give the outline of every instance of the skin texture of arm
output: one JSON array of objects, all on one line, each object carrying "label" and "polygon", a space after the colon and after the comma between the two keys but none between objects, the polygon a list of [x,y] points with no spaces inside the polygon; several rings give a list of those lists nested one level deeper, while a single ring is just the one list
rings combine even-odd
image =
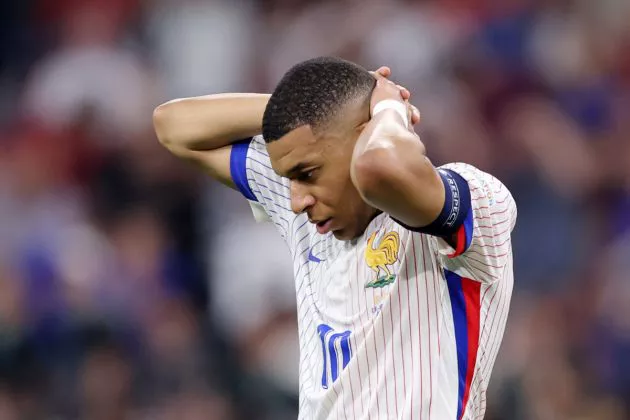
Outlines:
[{"label": "skin texture of arm", "polygon": [[[444,205],[445,195],[444,186],[437,171],[425,154],[425,147],[415,132],[408,128],[408,124],[393,109],[386,109],[374,116],[366,126],[355,145],[351,167],[351,177],[362,198],[371,205],[389,214],[409,226],[416,227],[423,227],[433,222],[439,215]],[[399,89],[392,83],[381,77],[373,93],[371,106],[385,99],[394,99],[402,101]]]},{"label": "skin texture of arm", "polygon": [[230,173],[230,155],[232,143],[262,133],[262,117],[270,95],[264,94],[239,94],[233,93],[202,96],[172,100],[157,107],[153,114],[154,129],[161,144],[178,157],[194,163],[215,179],[228,186],[234,188]]}]

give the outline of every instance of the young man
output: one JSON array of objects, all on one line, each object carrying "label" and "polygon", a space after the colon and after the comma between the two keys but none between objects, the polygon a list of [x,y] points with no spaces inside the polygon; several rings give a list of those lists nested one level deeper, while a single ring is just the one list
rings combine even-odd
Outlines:
[{"label": "young man", "polygon": [[513,284],[512,255],[510,237],[516,218],[516,204],[506,187],[492,176],[466,164],[452,164],[436,169],[425,155],[425,147],[410,126],[420,118],[416,110],[407,106],[408,92],[385,79],[391,71],[385,67],[373,74],[350,62],[332,58],[318,58],[298,64],[283,77],[272,95],[232,94],[175,100],[156,108],[154,121],[159,140],[177,156],[197,162],[216,179],[239,190],[271,219],[291,249],[296,283],[300,348],[300,419],[480,419],[485,411],[485,392],[504,331]]}]

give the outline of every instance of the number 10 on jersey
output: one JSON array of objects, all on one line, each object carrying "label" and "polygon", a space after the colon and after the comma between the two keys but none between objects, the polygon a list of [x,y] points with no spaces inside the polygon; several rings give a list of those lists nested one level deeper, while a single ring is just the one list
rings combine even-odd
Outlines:
[{"label": "number 10 on jersey", "polygon": [[327,389],[329,385],[329,378],[333,384],[337,379],[341,370],[345,368],[349,362],[352,356],[352,351],[350,341],[351,331],[348,330],[340,333],[335,333],[331,327],[325,324],[318,325],[318,333],[321,340],[323,355],[322,388]]}]

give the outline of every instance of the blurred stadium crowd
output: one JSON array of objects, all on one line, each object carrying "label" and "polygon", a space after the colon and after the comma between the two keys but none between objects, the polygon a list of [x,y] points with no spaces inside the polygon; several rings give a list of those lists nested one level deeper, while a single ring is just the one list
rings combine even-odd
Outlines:
[{"label": "blurred stadium crowd", "polygon": [[464,160],[498,176],[511,188],[520,209],[513,240],[516,284],[506,335],[492,379],[487,420],[617,420],[630,418],[630,3],[626,0],[345,0],[26,0],[0,3],[0,419],[74,419],[97,420],[295,419],[296,415],[297,341],[293,282],[287,250],[269,226],[255,224],[239,195],[216,186],[160,148],[150,127],[152,108],[169,98],[230,91],[269,91],[292,64],[317,55],[338,55],[372,68],[391,65],[396,81],[407,86],[424,117],[419,131],[435,164]]}]

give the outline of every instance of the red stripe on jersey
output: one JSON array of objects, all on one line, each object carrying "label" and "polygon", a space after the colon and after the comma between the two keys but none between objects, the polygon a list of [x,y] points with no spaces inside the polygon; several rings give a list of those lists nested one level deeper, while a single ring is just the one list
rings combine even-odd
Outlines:
[{"label": "red stripe on jersey", "polygon": [[460,420],[464,417],[465,410],[470,394],[470,390],[476,366],[477,354],[479,346],[480,324],[480,318],[481,304],[480,295],[481,283],[467,278],[462,278],[462,287],[465,301],[468,337],[468,353],[467,357],[468,361],[466,376],[465,389]]},{"label": "red stripe on jersey", "polygon": [[449,254],[449,258],[454,258],[458,256],[463,254],[470,246],[472,242],[473,238],[474,228],[474,214],[471,208],[464,221],[457,231],[456,237],[456,241],[455,252],[450,255]]},{"label": "red stripe on jersey", "polygon": [[465,227],[466,226],[462,225],[457,232],[456,237],[456,246],[455,250],[456,251],[451,254],[447,256],[450,258],[454,258],[462,254],[465,250],[466,240],[466,236]]}]

